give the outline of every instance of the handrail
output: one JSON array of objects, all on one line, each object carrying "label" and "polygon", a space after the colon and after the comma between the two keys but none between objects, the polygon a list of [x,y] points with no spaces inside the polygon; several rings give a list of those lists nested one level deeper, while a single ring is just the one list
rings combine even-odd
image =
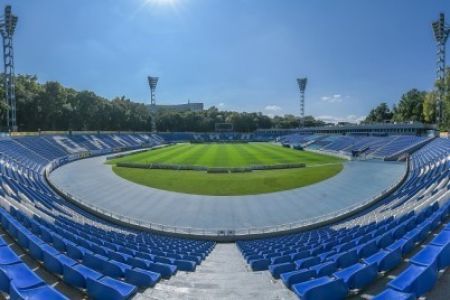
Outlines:
[{"label": "handrail", "polygon": [[409,172],[410,162],[408,158],[405,171],[402,177],[389,187],[370,199],[338,210],[331,213],[295,222],[269,226],[240,228],[213,228],[207,229],[203,228],[176,226],[150,222],[116,213],[109,211],[86,202],[67,192],[61,190],[57,187],[48,179],[48,175],[55,169],[67,163],[80,159],[91,157],[83,155],[79,157],[73,157],[69,160],[65,159],[61,160],[62,164],[54,161],[45,167],[45,177],[50,186],[61,195],[68,200],[78,206],[100,217],[105,217],[110,221],[146,230],[154,231],[167,234],[184,235],[191,237],[197,238],[201,237],[214,239],[218,241],[223,240],[232,240],[241,239],[246,237],[265,236],[272,234],[285,233],[303,230],[324,225],[350,216],[370,206],[387,195],[391,193],[404,182]]}]

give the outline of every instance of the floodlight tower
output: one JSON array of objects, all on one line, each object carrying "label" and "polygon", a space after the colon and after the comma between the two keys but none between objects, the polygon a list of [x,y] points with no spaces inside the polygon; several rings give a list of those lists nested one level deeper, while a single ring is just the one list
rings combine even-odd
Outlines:
[{"label": "floodlight tower", "polygon": [[304,117],[305,99],[305,95],[304,97],[307,82],[307,78],[306,77],[304,78],[297,78],[297,81],[300,92],[300,119],[299,126],[300,128],[304,126]]},{"label": "floodlight tower", "polygon": [[156,88],[159,78],[160,77],[154,77],[148,76],[148,82],[150,87],[151,93],[151,106],[156,105],[155,92]]},{"label": "floodlight tower", "polygon": [[12,14],[10,5],[6,5],[4,11],[4,15],[2,19],[0,19],[0,30],[3,40],[3,49],[4,71],[4,80],[5,98],[7,106],[7,111],[6,118],[8,131],[17,131],[16,112],[15,82],[14,75],[14,60],[13,41],[13,37],[17,23],[18,17]]},{"label": "floodlight tower", "polygon": [[443,112],[442,114],[443,106],[443,99],[445,94],[447,90],[445,86],[446,58],[446,44],[450,31],[450,27],[445,24],[445,17],[443,13],[441,13],[439,19],[431,24],[432,26],[437,46],[437,60],[436,71],[437,89],[436,114],[436,122],[438,125],[442,122]]},{"label": "floodlight tower", "polygon": [[152,131],[156,132],[156,101],[155,92],[159,77],[156,77],[148,76],[148,82],[151,92],[151,102],[150,107],[152,123]]}]

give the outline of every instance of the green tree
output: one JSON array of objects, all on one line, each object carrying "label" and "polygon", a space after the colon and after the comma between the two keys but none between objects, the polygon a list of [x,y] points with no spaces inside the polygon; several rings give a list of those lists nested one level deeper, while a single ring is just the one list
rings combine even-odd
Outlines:
[{"label": "green tree", "polygon": [[423,104],[426,96],[426,92],[417,90],[418,89],[412,89],[406,93],[402,95],[402,96],[398,104],[394,110],[394,120],[399,122],[412,121],[417,121],[422,122],[424,121],[423,108]]},{"label": "green tree", "polygon": [[391,121],[393,116],[392,112],[387,104],[387,103],[384,102],[380,104],[375,108],[371,110],[365,120],[367,122],[382,122]]},{"label": "green tree", "polygon": [[430,92],[426,94],[423,104],[423,118],[424,122],[428,123],[432,123],[435,121],[436,103],[436,96],[437,96],[435,92]]}]

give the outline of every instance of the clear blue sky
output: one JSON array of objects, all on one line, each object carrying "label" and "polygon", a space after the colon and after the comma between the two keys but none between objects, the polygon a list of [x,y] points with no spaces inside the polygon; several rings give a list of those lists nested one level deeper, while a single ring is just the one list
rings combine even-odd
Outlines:
[{"label": "clear blue sky", "polygon": [[136,101],[149,103],[149,93],[146,75],[160,76],[157,92],[157,103],[179,103],[188,101],[203,101],[208,106],[216,105],[222,109],[244,111],[259,111],[269,114],[298,113],[298,90],[295,79],[301,75],[309,78],[306,95],[306,114],[333,120],[354,120],[366,115],[370,108],[383,100],[392,105],[406,90],[415,87],[429,91],[433,86],[435,62],[435,46],[430,23],[438,17],[439,12],[445,12],[450,22],[450,3],[445,0],[190,0],[0,0],[0,4],[10,3],[19,18],[15,39],[16,73],[37,74],[40,81],[55,80],[79,90],[87,89],[107,98],[124,95]]}]

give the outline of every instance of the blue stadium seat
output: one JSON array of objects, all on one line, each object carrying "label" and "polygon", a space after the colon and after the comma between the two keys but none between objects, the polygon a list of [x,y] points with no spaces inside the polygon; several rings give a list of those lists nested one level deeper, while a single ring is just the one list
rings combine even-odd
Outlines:
[{"label": "blue stadium seat", "polygon": [[49,252],[44,252],[43,257],[44,267],[49,271],[56,274],[63,275],[63,265],[72,266],[78,263],[76,261],[69,257],[63,254],[53,254]]},{"label": "blue stadium seat", "polygon": [[126,281],[140,288],[154,287],[153,286],[161,279],[161,275],[158,273],[153,272],[146,270],[138,268],[133,268],[135,269],[127,269],[125,272],[125,277]]},{"label": "blue stadium seat", "polygon": [[13,299],[41,300],[67,300],[69,299],[53,288],[47,285],[42,285],[34,287],[28,288],[24,288],[20,289],[13,284],[12,283],[10,293],[10,298]]},{"label": "blue stadium seat", "polygon": [[253,271],[258,271],[267,270],[269,265],[270,265],[271,261],[270,259],[257,259],[259,260],[254,260],[250,261],[250,265]]},{"label": "blue stadium seat", "polygon": [[125,277],[125,274],[126,270],[131,269],[130,265],[123,263],[117,262],[112,260],[110,261],[104,261],[103,260],[101,269],[104,274],[113,278],[121,278]]},{"label": "blue stadium seat", "polygon": [[428,245],[426,246],[411,258],[410,262],[417,265],[424,266],[431,266],[438,269],[438,270],[446,268],[450,265],[450,243],[443,246],[433,245]]},{"label": "blue stadium seat", "polygon": [[367,264],[374,264],[376,265],[379,272],[388,271],[392,270],[394,268],[400,264],[402,259],[401,256],[398,251],[381,250],[371,256],[364,259],[363,262]]},{"label": "blue stadium seat", "polygon": [[287,262],[288,263],[273,264],[269,266],[269,270],[273,277],[277,279],[280,278],[280,274],[283,273],[290,272],[296,270],[296,265],[295,263]]},{"label": "blue stadium seat", "polygon": [[407,293],[411,293],[418,297],[431,290],[437,280],[437,269],[435,265],[425,266],[421,266],[410,264],[407,269],[397,276],[395,279],[388,283],[389,287],[395,290]]},{"label": "blue stadium seat", "polygon": [[378,272],[377,268],[375,264],[371,264],[367,265],[365,264],[357,263],[339,271],[334,273],[334,276],[343,280],[344,282],[350,290],[355,289],[361,289],[365,287],[376,279]]},{"label": "blue stadium seat", "polygon": [[310,269],[315,271],[316,272],[315,277],[320,277],[328,275],[330,275],[335,272],[337,271],[337,265],[335,262],[329,261],[330,262],[325,262],[311,267]]},{"label": "blue stadium seat", "polygon": [[358,256],[356,250],[357,249],[353,249],[343,253],[339,253],[334,255],[329,258],[330,259],[337,263],[338,267],[343,268],[344,268],[356,263],[358,260]]},{"label": "blue stadium seat", "polygon": [[15,263],[17,264],[3,265],[0,266],[0,290],[8,294],[10,290],[10,285],[14,284],[15,287],[20,290],[40,286],[45,283],[33,272],[23,263]]},{"label": "blue stadium seat", "polygon": [[298,297],[303,300],[320,300],[327,299],[338,300],[345,299],[348,293],[348,289],[342,279],[338,279],[329,277],[322,277],[305,282],[295,284],[291,288]]},{"label": "blue stadium seat", "polygon": [[314,270],[306,269],[301,269],[303,270],[299,270],[287,272],[281,274],[280,277],[283,283],[289,288],[291,288],[293,284],[299,283],[302,282],[307,281],[314,277],[316,273],[315,272]]},{"label": "blue stadium seat", "polygon": [[401,292],[391,289],[387,289],[382,292],[371,299],[374,300],[414,300],[417,298],[413,295],[415,294]]},{"label": "blue stadium seat", "polygon": [[403,239],[403,238],[396,241],[387,247],[388,250],[397,252],[399,255],[403,257],[404,256],[407,254],[413,249],[414,243],[411,239]]},{"label": "blue stadium seat", "polygon": [[86,279],[87,293],[90,298],[94,300],[106,299],[113,300],[123,300],[131,298],[135,294],[137,290],[136,286],[123,282],[114,279],[109,277],[105,277],[98,279],[93,279],[89,277]]},{"label": "blue stadium seat", "polygon": [[86,289],[86,283],[88,278],[97,279],[101,278],[102,274],[88,267],[81,264],[71,266],[67,265],[63,265],[63,278],[64,282],[68,283],[68,284],[76,287]]},{"label": "blue stadium seat", "polygon": [[158,273],[164,278],[169,278],[177,272],[177,267],[172,265],[159,263],[154,263],[150,261],[142,259],[136,258],[131,258],[127,261],[131,266],[147,270]]},{"label": "blue stadium seat", "polygon": [[20,258],[5,244],[6,245],[0,246],[0,265],[5,265],[19,263],[21,262]]},{"label": "blue stadium seat", "polygon": [[295,261],[295,265],[297,266],[297,269],[307,268],[318,264],[321,262],[319,257],[315,256],[313,256],[311,257],[303,258]]}]

